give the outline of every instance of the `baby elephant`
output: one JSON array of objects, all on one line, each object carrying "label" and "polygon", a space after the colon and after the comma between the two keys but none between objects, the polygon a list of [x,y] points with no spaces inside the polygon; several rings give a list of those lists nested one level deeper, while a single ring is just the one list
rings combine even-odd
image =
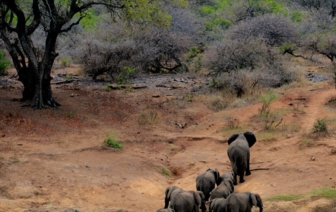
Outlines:
[{"label": "baby elephant", "polygon": [[216,198],[227,198],[230,194],[234,192],[233,177],[233,173],[231,172],[227,172],[229,173],[226,173],[221,176],[220,177],[221,183],[215,188],[211,191],[210,195],[210,199],[212,200]]},{"label": "baby elephant", "polygon": [[253,206],[259,207],[259,212],[262,212],[263,210],[263,204],[260,196],[259,195],[259,194],[248,192],[244,192],[246,193],[234,193],[229,196],[226,200],[227,200],[226,208],[226,212],[238,212],[242,211],[247,212],[251,212]]},{"label": "baby elephant", "polygon": [[159,209],[155,212],[176,212],[174,210],[170,208],[164,208],[166,209],[161,208],[163,209]]},{"label": "baby elephant", "polygon": [[199,174],[196,179],[196,190],[198,191],[202,191],[205,197],[205,201],[209,201],[208,200],[210,196],[210,192],[214,189],[216,185],[218,186],[220,182],[220,175],[217,169],[213,170],[214,169],[208,169],[203,173]]},{"label": "baby elephant", "polygon": [[226,208],[227,200],[224,198],[216,198],[210,201],[209,212],[226,212],[225,206]]},{"label": "baby elephant", "polygon": [[185,192],[180,192],[176,194],[170,203],[170,208],[172,209],[176,212],[199,212],[199,208],[201,208],[203,212],[207,211],[206,210],[204,198],[204,195],[202,191],[183,191]]}]

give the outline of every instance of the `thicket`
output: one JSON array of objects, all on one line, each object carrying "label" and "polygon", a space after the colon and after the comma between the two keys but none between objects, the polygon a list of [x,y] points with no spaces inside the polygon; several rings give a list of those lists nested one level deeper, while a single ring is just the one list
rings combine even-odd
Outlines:
[{"label": "thicket", "polygon": [[[159,25],[143,22],[141,18],[132,23],[124,22],[116,17],[112,20],[103,9],[99,8],[89,11],[80,25],[75,27],[69,32],[59,37],[57,49],[61,55],[57,58],[60,64],[67,67],[71,63],[84,63],[85,72],[94,79],[103,74],[109,74],[115,83],[125,72],[127,77],[135,77],[138,72],[166,73],[173,73],[185,71],[194,71],[212,75],[212,80],[210,85],[217,89],[225,89],[233,92],[238,96],[243,96],[246,91],[253,88],[257,85],[267,87],[278,87],[296,80],[298,76],[293,69],[288,67],[287,62],[290,58],[286,54],[296,57],[313,60],[315,55],[320,55],[329,59],[336,69],[336,35],[336,3],[331,0],[316,0],[312,1],[300,0],[258,0],[254,1],[236,0],[190,0],[188,5],[184,7],[176,7],[166,1],[162,6],[169,16],[170,23]],[[32,39],[38,44],[35,51],[42,51],[44,44],[38,42],[40,36],[45,35],[42,27],[32,35]],[[125,70],[133,70],[126,73]]]}]

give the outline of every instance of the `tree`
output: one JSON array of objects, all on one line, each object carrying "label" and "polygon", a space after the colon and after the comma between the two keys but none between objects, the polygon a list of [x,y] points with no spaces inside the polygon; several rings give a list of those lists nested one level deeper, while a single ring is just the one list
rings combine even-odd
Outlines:
[{"label": "tree", "polygon": [[[113,16],[117,16],[125,18],[129,20],[136,20],[143,23],[151,22],[155,24],[169,25],[170,18],[168,13],[160,9],[162,5],[167,2],[156,0],[154,1],[148,0],[50,0],[0,0],[0,37],[4,42],[19,76],[19,81],[23,82],[24,88],[22,95],[22,101],[28,100],[32,101],[32,107],[37,108],[42,108],[47,105],[53,107],[60,106],[53,97],[50,83],[51,79],[50,73],[55,59],[58,55],[56,47],[58,36],[68,32],[83,20],[91,8],[99,6],[104,8],[109,13]],[[44,42],[43,51],[38,51],[32,39],[33,34],[41,26],[44,31]],[[184,0],[174,0],[175,3],[185,4]]]}]

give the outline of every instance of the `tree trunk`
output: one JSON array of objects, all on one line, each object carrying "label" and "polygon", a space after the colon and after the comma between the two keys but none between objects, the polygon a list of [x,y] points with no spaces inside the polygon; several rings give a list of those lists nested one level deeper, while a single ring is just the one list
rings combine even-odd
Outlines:
[{"label": "tree trunk", "polygon": [[36,76],[33,75],[34,72],[30,70],[29,71],[29,67],[25,67],[18,70],[19,80],[20,81],[23,83],[24,89],[22,92],[22,96],[21,101],[31,101],[33,98],[35,93],[36,81],[35,83]]}]

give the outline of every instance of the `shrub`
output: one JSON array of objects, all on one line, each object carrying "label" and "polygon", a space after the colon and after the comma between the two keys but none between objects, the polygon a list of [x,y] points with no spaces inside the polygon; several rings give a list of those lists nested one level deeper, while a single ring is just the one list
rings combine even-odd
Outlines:
[{"label": "shrub", "polygon": [[11,65],[11,62],[5,58],[5,56],[3,52],[3,51],[0,50],[0,76],[9,74],[7,72],[8,67]]},{"label": "shrub", "polygon": [[314,123],[313,130],[314,133],[325,132],[327,132],[327,127],[326,122],[322,119],[316,119],[318,120]]},{"label": "shrub", "polygon": [[70,67],[71,63],[71,61],[70,57],[66,56],[62,57],[59,61],[59,62],[62,67]]},{"label": "shrub", "polygon": [[122,144],[118,141],[117,140],[117,139],[111,136],[108,136],[105,140],[104,142],[106,146],[116,149],[121,149],[123,148]]},{"label": "shrub", "polygon": [[288,20],[285,16],[281,15],[266,14],[266,15],[246,20],[233,27],[230,31],[232,38],[241,39],[246,39],[250,37],[259,38],[264,39],[267,44],[273,46],[277,46],[283,43],[288,42],[292,42],[297,39],[298,35],[299,35],[295,27],[290,20]]}]

